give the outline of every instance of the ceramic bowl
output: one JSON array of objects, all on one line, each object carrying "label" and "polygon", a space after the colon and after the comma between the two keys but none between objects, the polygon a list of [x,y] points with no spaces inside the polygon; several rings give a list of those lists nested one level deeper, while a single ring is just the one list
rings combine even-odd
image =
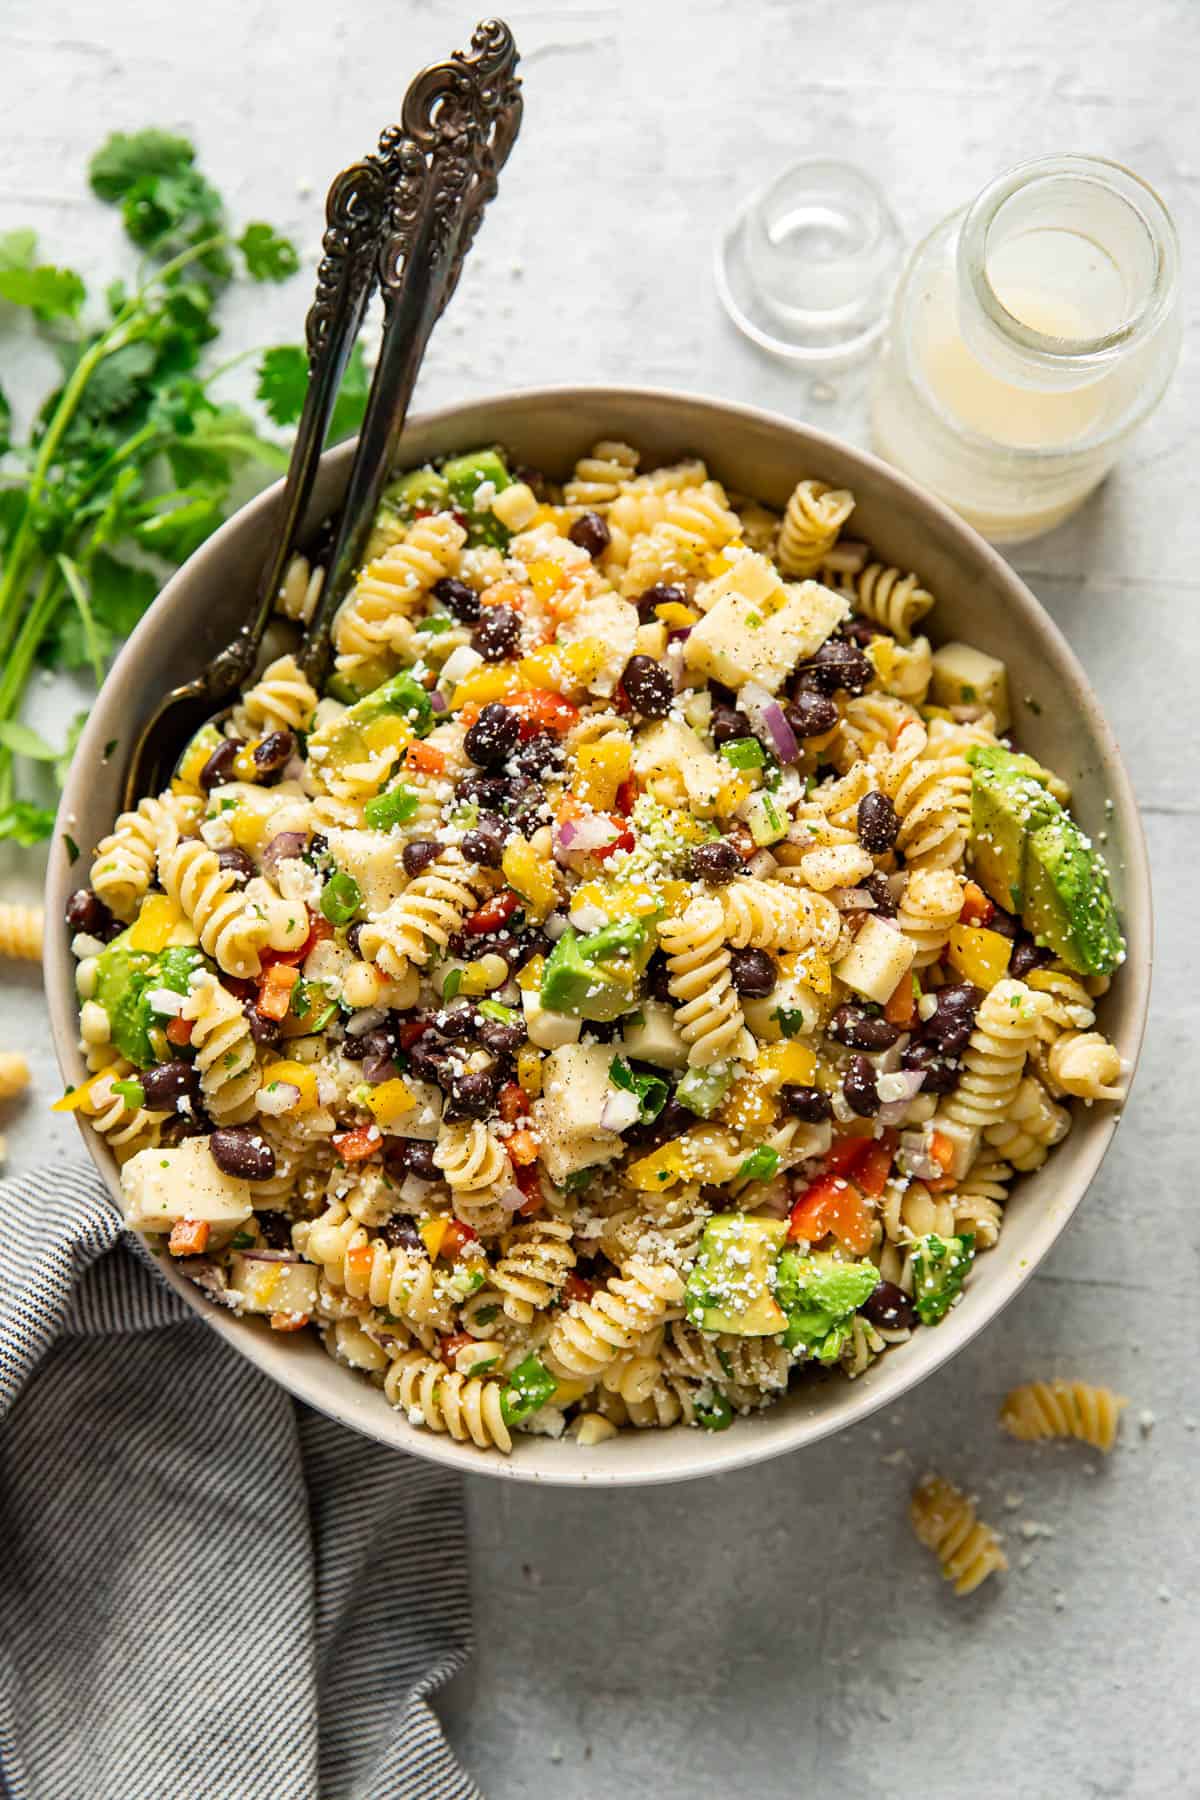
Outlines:
[{"label": "ceramic bowl", "polygon": [[[888,561],[917,572],[939,600],[930,624],[936,639],[960,638],[1007,659],[1020,744],[1070,780],[1077,818],[1088,832],[1103,832],[1129,948],[1126,962],[1101,1008],[1101,1021],[1131,1066],[1139,1050],[1150,984],[1151,904],[1145,847],[1133,794],[1113,733],[1083,672],[1054,623],[1009,565],[968,526],[884,463],[805,425],[727,402],[645,389],[596,387],[518,392],[446,408],[412,421],[403,438],[401,467],[492,441],[504,444],[516,460],[564,475],[577,455],[600,438],[625,438],[652,459],[694,452],[730,487],[781,507],[798,477],[815,476],[856,493],[853,528]],[[520,1436],[510,1458],[414,1428],[368,1381],[335,1363],[309,1334],[282,1336],[212,1306],[162,1258],[163,1276],[230,1345],[298,1398],[382,1443],[464,1470],[516,1481],[605,1486],[674,1481],[738,1467],[805,1446],[894,1402],[957,1353],[1026,1284],[1081,1202],[1116,1129],[1112,1106],[1079,1110],[1072,1133],[1041,1171],[1017,1182],[998,1247],[979,1259],[965,1298],[943,1323],[890,1352],[857,1381],[835,1380],[803,1386],[767,1411],[716,1435],[697,1430],[629,1431],[592,1450],[572,1441]],[[64,793],[46,890],[47,919],[61,920],[66,898],[86,872],[92,846],[111,826],[132,731],[164,689],[189,676],[231,636],[260,568],[279,491],[272,488],[231,518],[170,581],[123,650],[91,712]],[[68,1083],[82,1079],[72,959],[65,930],[48,930],[44,974],[58,1058]],[[344,445],[324,459],[310,525],[336,505],[348,473],[350,449]],[[115,1198],[118,1168],[101,1139],[82,1126],[89,1152]],[[78,844],[83,855],[71,866],[63,833]]]}]

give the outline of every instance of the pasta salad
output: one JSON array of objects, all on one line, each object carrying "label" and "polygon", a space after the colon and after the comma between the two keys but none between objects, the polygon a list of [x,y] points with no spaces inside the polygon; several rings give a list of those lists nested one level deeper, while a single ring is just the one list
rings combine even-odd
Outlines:
[{"label": "pasta salad", "polygon": [[[403,474],[388,487],[363,566],[335,621],[333,671],[320,694],[284,646],[225,719],[196,735],[168,788],[117,819],[69,906],[88,1079],[61,1100],[104,1136],[120,1162],[124,1213],[214,1301],[284,1332],[310,1330],[419,1426],[508,1454],[522,1431],[600,1443],[624,1427],[724,1427],[822,1371],[857,1376],[887,1347],[940,1324],[1001,1229],[1010,1182],[1040,1164],[1071,1127],[1071,1104],[1118,1100],[1122,1065],[1093,1012],[1124,952],[1103,860],[1070,815],[1066,784],[1012,743],[1005,664],[980,649],[923,635],[934,596],[852,536],[853,495],[805,478],[781,514],[725,489],[697,459],[642,469],[635,448],[599,443],[560,485],[488,448]],[[283,632],[305,623],[321,573],[295,558],[278,601]]]}]

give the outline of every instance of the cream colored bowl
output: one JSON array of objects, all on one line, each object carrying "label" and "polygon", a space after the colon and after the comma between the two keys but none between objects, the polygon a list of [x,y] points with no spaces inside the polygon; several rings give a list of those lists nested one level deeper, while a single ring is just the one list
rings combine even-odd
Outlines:
[{"label": "cream colored bowl", "polygon": [[[518,460],[561,475],[598,438],[625,438],[653,458],[695,451],[728,486],[781,507],[797,478],[815,476],[856,493],[853,528],[891,562],[917,571],[939,600],[931,624],[936,639],[961,638],[1007,659],[1021,744],[1070,780],[1084,829],[1107,832],[1106,846],[1128,942],[1128,958],[1102,1008],[1102,1023],[1131,1065],[1139,1050],[1151,980],[1151,901],[1145,848],[1135,802],[1114,736],[1078,663],[1054,624],[1012,570],[975,532],[883,463],[809,428],[761,411],[684,395],[643,389],[561,388],[510,394],[445,409],[410,424],[401,447],[404,465],[495,441]],[[313,1338],[272,1335],[261,1320],[239,1319],[211,1305],[162,1258],[163,1277],[236,1349],[301,1400],[383,1442],[448,1465],[503,1478],[583,1486],[674,1481],[731,1468],[805,1446],[894,1402],[962,1348],[1027,1282],[1083,1198],[1116,1127],[1112,1107],[1081,1110],[1071,1134],[1040,1172],[1018,1183],[998,1247],[980,1258],[963,1302],[940,1324],[889,1353],[859,1381],[832,1380],[803,1387],[766,1412],[715,1435],[696,1430],[630,1431],[590,1451],[568,1439],[520,1438],[510,1459],[415,1428],[363,1379],[332,1361]],[[47,919],[61,921],[66,897],[85,877],[92,846],[110,828],[132,732],[163,690],[190,675],[230,637],[256,580],[279,490],[273,488],[238,513],[174,576],[120,655],[89,718],[63,797],[46,891]],[[73,970],[66,931],[50,925],[45,956],[46,986],[59,1062],[68,1083],[81,1080]],[[312,514],[314,523],[336,503],[349,469],[345,446],[325,458]],[[117,1166],[100,1139],[82,1126],[90,1154],[115,1197]],[[77,841],[83,856],[71,867],[62,834]]]}]

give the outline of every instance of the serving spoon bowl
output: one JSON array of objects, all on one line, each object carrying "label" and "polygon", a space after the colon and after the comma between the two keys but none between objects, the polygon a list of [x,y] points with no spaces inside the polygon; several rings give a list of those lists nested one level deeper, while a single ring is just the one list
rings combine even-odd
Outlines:
[{"label": "serving spoon bowl", "polygon": [[[729,486],[781,508],[797,479],[810,475],[856,493],[855,529],[888,561],[915,570],[939,601],[927,624],[937,639],[962,638],[1007,660],[1020,743],[1072,783],[1074,812],[1087,832],[1103,833],[1127,940],[1127,959],[1099,1008],[1101,1022],[1132,1071],[1140,1047],[1150,988],[1152,937],[1148,864],[1136,803],[1115,739],[1089,682],[1055,624],[1009,565],[969,526],[880,460],[803,424],[723,401],[642,388],[562,387],[520,391],[447,407],[409,422],[397,450],[399,468],[488,443],[502,443],[514,459],[561,477],[596,440],[618,438],[635,444],[648,462],[694,452]],[[1017,1181],[998,1245],[978,1260],[963,1300],[936,1329],[922,1329],[852,1382],[840,1378],[796,1387],[777,1404],[717,1435],[685,1428],[626,1432],[596,1448],[518,1435],[511,1458],[421,1430],[388,1405],[382,1391],[332,1360],[310,1334],[273,1335],[261,1319],[238,1318],[211,1303],[160,1253],[163,1276],[236,1350],[301,1400],[376,1440],[467,1472],[566,1486],[623,1486],[680,1480],[744,1466],[815,1442],[894,1403],[961,1350],[1022,1289],[1080,1205],[1117,1126],[1113,1108],[1078,1108],[1074,1128],[1040,1171]],[[278,486],[237,512],[171,579],[116,661],[89,718],[63,793],[46,886],[45,980],[56,1052],[67,1084],[84,1079],[69,933],[57,923],[79,878],[68,837],[86,860],[118,809],[129,740],[182,671],[197,671],[228,640],[261,565],[279,504]],[[342,501],[355,450],[347,444],[323,457],[303,528],[310,531]],[[118,1165],[101,1137],[80,1123],[89,1152],[118,1203]]]}]

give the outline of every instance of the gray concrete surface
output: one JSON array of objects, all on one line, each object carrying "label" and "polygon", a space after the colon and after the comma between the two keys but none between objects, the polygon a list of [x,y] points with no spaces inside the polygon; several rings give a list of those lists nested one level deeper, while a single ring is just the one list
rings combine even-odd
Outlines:
[{"label": "gray concrete surface", "polygon": [[[715,1482],[627,1495],[541,1493],[469,1481],[479,1650],[474,1667],[443,1704],[452,1737],[492,1800],[549,1792],[568,1800],[640,1795],[1028,1800],[1195,1795],[1196,1540],[1192,1528],[1198,1445],[1195,1171],[1189,1145],[1196,1091],[1195,920],[1200,881],[1193,693],[1200,665],[1194,273],[1184,298],[1194,336],[1170,400],[1125,465],[1072,523],[1014,558],[1082,655],[1122,739],[1145,812],[1156,882],[1159,959],[1150,1037],[1127,1121],[1080,1217],[1022,1297],[990,1330],[895,1413],[805,1454]],[[842,9],[757,0],[511,7],[525,58],[527,109],[523,138],[421,383],[426,402],[531,380],[627,377],[750,399],[862,438],[861,378],[819,390],[743,345],[719,314],[708,273],[713,231],[743,192],[799,153],[847,154],[883,175],[911,239],[1011,161],[1069,147],[1123,158],[1159,184],[1177,214],[1193,272],[1199,243],[1194,102],[1200,11],[1193,2],[861,0]],[[0,227],[37,224],[48,256],[100,268],[117,255],[117,228],[84,191],[85,154],[110,128],[185,127],[239,211],[277,219],[316,246],[316,190],[392,116],[410,70],[463,39],[470,15],[439,0],[267,0],[154,10],[128,0],[8,0],[0,10]],[[931,1463],[967,1485],[1007,1536],[1013,1571],[965,1606],[943,1592],[903,1518],[910,1479]],[[992,1418],[1007,1384],[1049,1371],[1106,1380],[1132,1398],[1120,1451],[1108,1462],[1075,1448],[1030,1452],[1000,1439]],[[4,975],[4,1041],[32,1046],[38,1098],[8,1122],[14,1168],[72,1148],[71,1130],[42,1109],[57,1089],[36,980]],[[300,282],[229,309],[232,347],[295,337],[306,295]],[[34,697],[38,721],[65,720],[75,702],[57,683]],[[4,894],[38,886],[33,857],[0,868]]]}]

